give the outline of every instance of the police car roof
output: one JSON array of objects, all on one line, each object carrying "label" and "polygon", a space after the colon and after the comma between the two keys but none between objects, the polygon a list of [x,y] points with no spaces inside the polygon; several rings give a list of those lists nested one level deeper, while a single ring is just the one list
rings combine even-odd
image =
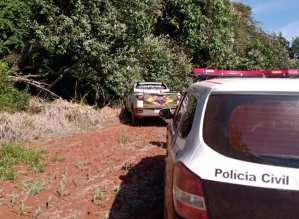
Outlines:
[{"label": "police car roof", "polygon": [[299,92],[299,79],[285,78],[219,78],[217,79],[212,79],[194,83],[191,87],[203,86],[212,88],[214,92]]}]

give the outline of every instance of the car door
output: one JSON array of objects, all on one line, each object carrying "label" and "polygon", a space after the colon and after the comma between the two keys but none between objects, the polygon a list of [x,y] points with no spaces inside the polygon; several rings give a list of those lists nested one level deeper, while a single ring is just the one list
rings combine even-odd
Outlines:
[{"label": "car door", "polygon": [[173,203],[172,187],[173,181],[173,170],[175,159],[179,152],[184,147],[185,139],[188,135],[191,129],[196,107],[197,103],[197,99],[190,93],[185,93],[177,108],[175,112],[174,117],[171,121],[168,128],[167,141],[166,146],[167,144],[167,151],[165,159],[166,159],[165,174],[165,188],[164,195],[165,203],[164,218],[175,218],[174,208]]},{"label": "car door", "polygon": [[167,152],[165,156],[165,162],[164,193],[164,218],[167,219],[171,219],[175,218],[175,214],[173,202],[173,193],[172,189],[173,179],[173,171],[174,159],[176,154],[175,149],[178,148],[176,138],[177,140],[177,133],[179,124],[183,114],[183,102],[185,99],[187,94],[185,94],[182,98],[175,111],[173,119],[170,122],[167,129],[166,144]]},{"label": "car door", "polygon": [[171,133],[170,133],[172,136],[169,143],[169,150],[174,161],[176,155],[185,147],[185,140],[189,133],[191,129],[193,123],[193,119],[194,117],[197,104],[197,98],[192,94],[188,92],[183,96],[183,98],[176,110],[174,117],[172,121]]}]

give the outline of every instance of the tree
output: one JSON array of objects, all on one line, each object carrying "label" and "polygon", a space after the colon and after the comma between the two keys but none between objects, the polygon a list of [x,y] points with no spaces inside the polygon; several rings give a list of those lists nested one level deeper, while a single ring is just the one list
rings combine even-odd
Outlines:
[{"label": "tree", "polygon": [[[153,0],[149,1],[113,0],[90,0],[86,1],[70,0],[66,1],[54,0],[14,0],[13,3],[1,3],[0,23],[5,30],[0,37],[0,47],[5,64],[10,68],[10,78],[28,83],[48,93],[61,95],[66,99],[86,100],[90,103],[97,104],[101,106],[121,99],[123,91],[127,89],[136,81],[158,80],[166,82],[172,90],[182,91],[190,82],[189,73],[192,65],[207,67],[235,69],[266,69],[282,67],[287,68],[298,66],[296,61],[287,57],[288,44],[281,34],[277,35],[265,32],[260,26],[258,21],[253,18],[251,8],[241,3],[233,3],[229,0]],[[17,17],[19,12],[24,12],[21,16]],[[14,62],[6,61],[13,58]]]},{"label": "tree", "polygon": [[289,58],[288,53],[289,42],[283,37],[281,33],[268,33],[263,30],[260,22],[254,19],[251,7],[237,2],[233,2],[233,22],[231,23],[234,33],[234,42],[227,46],[226,57],[222,59],[219,65],[221,68],[236,69],[266,69],[289,68],[293,68],[294,64]]},{"label": "tree", "polygon": [[[118,52],[114,57],[114,65],[109,65],[108,62],[104,71],[105,76],[101,78],[103,80],[101,84],[106,84],[107,88],[120,96],[124,90],[128,90],[136,81],[163,81],[174,91],[183,92],[186,87],[192,82],[190,75],[191,65],[189,62],[188,58],[182,51],[169,48],[170,41],[162,37],[155,37],[150,35],[141,40],[137,41],[135,47],[126,48],[118,51]],[[115,72],[115,74],[111,74],[111,72]]]},{"label": "tree", "polygon": [[232,31],[229,25],[230,25],[232,17],[231,2],[227,0],[205,0],[201,1],[193,0],[165,0],[163,3],[164,5],[155,28],[155,34],[158,35],[162,34],[164,35],[168,35],[174,40],[174,45],[183,46],[189,55],[193,58],[192,60],[193,64],[200,66],[212,66],[216,67],[218,62],[225,56],[226,46],[230,44],[233,36]]},{"label": "tree", "polygon": [[[155,21],[155,15],[160,6],[159,0],[154,1],[138,2],[128,0],[120,1],[95,0],[83,1],[72,0],[64,1],[33,0],[28,3],[31,9],[32,17],[32,35],[25,45],[19,58],[11,68],[15,75],[29,77],[49,82],[45,89],[60,93],[67,93],[64,97],[77,99],[84,98],[103,105],[121,97],[124,88],[130,86],[135,79],[144,80],[151,78],[146,74],[156,75],[155,79],[166,78],[165,74],[169,74],[169,69],[158,65],[164,65],[166,60],[156,61],[154,68],[149,60],[156,60],[157,54],[152,51],[158,52],[158,47],[164,48],[166,55],[160,57],[165,58],[176,67],[183,69],[190,68],[189,61],[184,55],[179,59],[173,55],[178,51],[169,47],[169,42],[162,37],[155,39],[150,35],[150,31]],[[172,74],[178,74],[182,71],[176,70]],[[149,45],[144,49],[143,44]],[[172,82],[173,86],[178,84]]]},{"label": "tree", "polygon": [[9,112],[21,111],[22,110],[26,108],[29,102],[29,98],[30,96],[26,89],[21,90],[23,91],[18,90],[13,82],[8,78],[9,74],[8,67],[6,63],[0,60],[0,112],[4,111]]},{"label": "tree", "polygon": [[23,43],[24,39],[28,36],[30,31],[28,27],[28,21],[30,13],[30,10],[23,0],[13,0],[11,1],[1,1],[0,4],[0,59],[4,58],[6,55],[18,53],[24,44]]},{"label": "tree", "polygon": [[290,57],[293,58],[299,59],[299,37],[297,36],[298,37],[293,37],[291,43],[289,50],[290,48]]}]

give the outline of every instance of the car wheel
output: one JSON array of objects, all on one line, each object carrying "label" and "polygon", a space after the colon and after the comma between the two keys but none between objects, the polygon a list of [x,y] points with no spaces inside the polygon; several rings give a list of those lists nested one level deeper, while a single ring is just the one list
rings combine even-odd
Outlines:
[{"label": "car wheel", "polygon": [[124,118],[126,118],[130,116],[130,113],[126,106],[124,102],[122,104],[122,114]]},{"label": "car wheel", "polygon": [[137,119],[135,115],[135,111],[133,106],[131,109],[131,121],[132,125],[136,125]]}]

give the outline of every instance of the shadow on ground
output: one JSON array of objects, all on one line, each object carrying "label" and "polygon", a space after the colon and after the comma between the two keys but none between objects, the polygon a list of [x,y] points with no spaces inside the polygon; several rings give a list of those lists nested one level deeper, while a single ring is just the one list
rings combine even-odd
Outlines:
[{"label": "shadow on ground", "polygon": [[[163,126],[167,126],[168,122],[168,121],[161,118],[157,116],[158,117],[146,117],[138,119],[137,118],[137,123],[135,126],[145,127],[148,126],[155,126],[159,127]],[[126,125],[132,125],[131,118],[130,114],[126,113],[125,113],[122,111],[119,116],[119,118],[120,122]]]},{"label": "shadow on ground", "polygon": [[162,147],[160,148],[165,148],[166,147],[166,143],[164,142],[156,141],[152,141],[149,143],[155,146]]},{"label": "shadow on ground", "polygon": [[157,155],[159,156],[148,157],[143,159],[136,165],[123,167],[124,175],[120,176],[120,178],[123,182],[117,192],[117,195],[115,199],[108,218],[111,219],[163,219],[163,203],[164,179],[165,155]]}]

